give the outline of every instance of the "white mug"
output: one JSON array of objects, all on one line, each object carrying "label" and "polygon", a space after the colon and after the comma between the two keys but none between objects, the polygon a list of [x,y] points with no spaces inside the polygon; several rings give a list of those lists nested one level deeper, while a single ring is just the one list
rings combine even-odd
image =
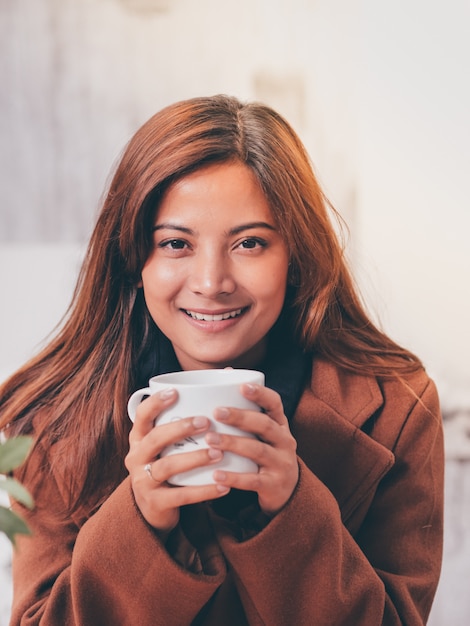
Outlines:
[{"label": "white mug", "polygon": [[[133,393],[128,402],[128,411],[130,419],[134,421],[137,408],[144,396],[149,396],[169,387],[176,389],[178,393],[177,401],[159,415],[156,421],[160,425],[187,417],[206,416],[211,421],[210,430],[225,434],[255,438],[253,434],[244,432],[237,428],[217,421],[213,417],[214,409],[218,407],[232,407],[260,411],[260,407],[247,399],[241,394],[240,385],[246,383],[264,385],[265,378],[263,373],[255,370],[233,369],[213,369],[175,372],[156,376],[150,379],[149,386]],[[248,473],[258,472],[258,465],[252,460],[230,452],[225,452],[222,460],[217,463],[195,468],[172,476],[168,482],[176,486],[214,484],[213,474],[214,470],[221,469],[233,472]],[[209,447],[205,440],[205,433],[201,435],[194,435],[169,446],[162,451],[161,456],[188,452]]]}]

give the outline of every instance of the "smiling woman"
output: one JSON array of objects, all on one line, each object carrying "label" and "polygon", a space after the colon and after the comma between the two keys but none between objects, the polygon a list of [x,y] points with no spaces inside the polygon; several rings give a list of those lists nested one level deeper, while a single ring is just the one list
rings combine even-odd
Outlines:
[{"label": "smiling woman", "polygon": [[[218,96],[178,102],[155,114],[131,139],[116,170],[92,236],[73,301],[61,330],[42,351],[0,388],[0,424],[7,436],[32,433],[36,445],[17,476],[34,496],[36,507],[30,512],[15,504],[34,533],[19,540],[14,567],[15,591],[12,624],[160,624],[171,625],[422,624],[427,620],[439,577],[442,545],[443,465],[442,429],[437,394],[419,359],[375,327],[361,304],[330,218],[332,211],[318,184],[300,139],[282,117],[265,105]],[[261,411],[217,406],[213,418],[248,435],[214,433],[207,415],[198,415],[159,425],[158,417],[178,399],[174,388],[151,395],[139,404],[132,424],[126,415],[129,396],[157,373],[229,367],[254,368],[265,374],[266,386],[243,385],[240,392]],[[169,477],[198,467],[213,468],[211,484],[173,487]],[[254,461],[259,472],[217,471],[217,463],[232,452]],[[166,456],[165,448],[186,439],[204,437],[207,448]]]}]

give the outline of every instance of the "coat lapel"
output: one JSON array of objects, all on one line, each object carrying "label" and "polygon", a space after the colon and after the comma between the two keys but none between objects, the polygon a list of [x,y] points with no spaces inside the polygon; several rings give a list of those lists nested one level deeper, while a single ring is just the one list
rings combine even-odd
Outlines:
[{"label": "coat lapel", "polygon": [[377,416],[383,404],[383,396],[375,379],[339,371],[336,367],[322,360],[314,361],[310,388],[306,389],[302,397],[292,424],[292,430],[298,444],[298,454],[310,469],[331,491],[340,506],[344,524],[348,521],[360,505],[371,498],[380,480],[395,462],[393,453],[361,430],[372,419]]}]

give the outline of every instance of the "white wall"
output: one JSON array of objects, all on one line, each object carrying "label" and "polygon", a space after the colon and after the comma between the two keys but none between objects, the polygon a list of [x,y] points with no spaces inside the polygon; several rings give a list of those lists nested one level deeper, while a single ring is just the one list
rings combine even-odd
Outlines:
[{"label": "white wall", "polygon": [[465,401],[470,407],[470,367],[467,360],[470,350],[470,203],[468,189],[468,174],[470,163],[470,41],[468,35],[470,23],[470,3],[466,0],[451,0],[445,3],[420,0],[397,0],[392,3],[378,3],[373,0],[364,0],[363,45],[363,71],[361,84],[359,161],[360,193],[356,226],[358,263],[375,285],[377,309],[386,326],[394,336],[418,353],[441,385],[444,402],[450,404],[461,401],[457,397],[467,396]]},{"label": "white wall", "polygon": [[4,379],[21,365],[37,351],[43,341],[60,321],[70,302],[84,251],[83,246],[76,244],[21,244],[13,245],[1,244],[0,249],[0,283],[2,291],[2,304],[0,308],[0,380]]},{"label": "white wall", "polygon": [[[0,380],[7,376],[29,356],[60,319],[70,299],[83,250],[110,167],[129,136],[152,113],[173,100],[225,91],[246,99],[262,98],[290,118],[310,151],[322,184],[351,227],[351,255],[366,297],[390,334],[419,353],[437,380],[445,409],[470,407],[469,275],[470,271],[468,170],[470,165],[469,0],[396,0],[392,3],[371,0],[243,0],[222,3],[217,0],[162,0],[169,10],[152,13],[125,10],[126,0],[15,0],[0,5],[0,177],[2,193],[0,208]],[[464,521],[468,515],[459,503],[459,481],[468,480],[456,461],[450,479],[445,576],[434,612],[433,625],[466,625],[470,608],[455,580],[468,580],[469,542]],[[456,429],[456,442],[469,423],[462,420],[462,430]]]}]

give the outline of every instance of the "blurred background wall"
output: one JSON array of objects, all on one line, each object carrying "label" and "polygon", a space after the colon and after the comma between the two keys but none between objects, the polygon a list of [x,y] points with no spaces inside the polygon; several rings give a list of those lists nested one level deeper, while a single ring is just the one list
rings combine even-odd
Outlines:
[{"label": "blurred background wall", "polygon": [[[467,526],[470,492],[470,368],[467,361],[470,350],[470,277],[468,168],[470,164],[470,3],[466,0],[396,0],[392,3],[372,0],[7,0],[0,0],[0,287],[0,380],[6,377],[28,358],[65,312],[111,168],[131,134],[154,112],[173,101],[194,96],[224,93],[267,102],[286,116],[305,142],[326,192],[350,228],[348,251],[361,287],[375,316],[392,336],[418,353],[439,385],[446,422],[448,518],[443,576],[432,616],[432,624],[467,625],[470,615],[467,583],[470,572],[470,534]],[[9,549],[0,544],[8,579]]]}]

